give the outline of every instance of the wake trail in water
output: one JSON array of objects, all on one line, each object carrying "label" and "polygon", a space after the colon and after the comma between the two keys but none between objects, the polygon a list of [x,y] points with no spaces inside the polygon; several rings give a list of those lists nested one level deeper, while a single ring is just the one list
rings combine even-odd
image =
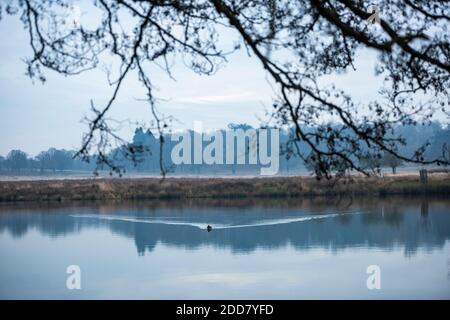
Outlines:
[{"label": "wake trail in water", "polygon": [[208,225],[211,225],[213,230],[218,230],[238,228],[243,228],[278,225],[300,222],[304,222],[321,219],[331,218],[346,215],[358,214],[362,212],[341,212],[343,213],[323,214],[321,215],[305,216],[293,218],[271,219],[262,220],[254,223],[239,224],[235,225],[229,224],[216,224],[196,222],[170,221],[161,218],[153,219],[142,219],[123,216],[102,216],[90,214],[80,215],[71,215],[71,217],[78,218],[90,218],[102,220],[117,221],[140,223],[154,224],[177,225],[190,226],[202,229],[206,229]]}]

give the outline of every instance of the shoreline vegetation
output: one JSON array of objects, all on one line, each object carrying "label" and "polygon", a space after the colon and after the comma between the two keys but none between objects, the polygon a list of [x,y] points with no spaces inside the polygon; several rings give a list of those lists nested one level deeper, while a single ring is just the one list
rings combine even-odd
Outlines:
[{"label": "shoreline vegetation", "polygon": [[429,175],[427,184],[421,183],[418,174],[391,175],[382,177],[368,177],[354,176],[345,178],[319,181],[312,177],[250,177],[228,178],[167,178],[163,180],[159,178],[124,178],[64,180],[12,181],[0,181],[0,202],[45,201],[102,200],[204,199],[251,198],[286,198],[309,197],[360,196],[417,195],[450,195],[450,173],[434,173]]}]

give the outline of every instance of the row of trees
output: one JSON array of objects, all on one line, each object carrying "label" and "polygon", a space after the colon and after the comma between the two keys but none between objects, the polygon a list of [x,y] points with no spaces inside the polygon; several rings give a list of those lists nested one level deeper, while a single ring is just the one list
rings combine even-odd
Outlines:
[{"label": "row of trees", "polygon": [[[405,144],[398,144],[398,151],[411,156],[420,145],[429,145],[423,153],[427,158],[450,157],[450,129],[444,127],[438,122],[433,122],[429,125],[421,126],[416,125],[400,126],[395,127],[395,134],[405,137]],[[139,155],[137,164],[122,156],[122,152],[117,152],[113,157],[115,163],[120,165],[128,171],[137,171],[158,173],[160,156],[159,139],[149,131],[137,128],[131,145],[145,151]],[[166,136],[162,151],[163,164],[167,170],[182,175],[190,174],[194,175],[203,174],[258,174],[260,165],[210,165],[202,164],[173,166],[170,160],[170,154],[174,144],[171,140],[170,136]],[[306,161],[306,165],[299,157],[289,152],[289,142],[292,132],[283,129],[280,133],[280,147],[279,174],[296,174],[307,171],[312,172],[317,172],[317,161]],[[387,152],[382,152],[376,157],[370,155],[357,159],[358,165],[368,172],[376,171],[380,168],[389,168],[395,175],[397,168],[407,164],[403,160]],[[301,151],[307,159],[313,154],[309,145],[303,142],[299,144]],[[228,130],[240,129],[245,130],[253,127],[246,124],[228,124]],[[351,169],[343,163],[343,171]],[[322,149],[323,145],[318,143],[316,147]],[[308,133],[313,128],[305,128]],[[225,136],[225,130],[221,131]],[[443,155],[446,149],[447,153]]]},{"label": "row of trees", "polygon": [[46,151],[42,151],[36,157],[31,157],[25,152],[21,150],[12,150],[5,156],[7,157],[0,156],[0,170],[9,172],[20,173],[24,171],[38,171],[42,173],[50,171],[77,170],[94,170],[93,166],[74,158],[75,151],[62,150],[51,148]]},{"label": "row of trees", "polygon": [[[162,157],[160,157],[159,138],[154,136],[150,131],[139,128],[135,130],[131,146],[139,146],[140,152],[136,152],[136,161],[125,157],[118,147],[106,156],[125,171],[144,172],[159,174],[160,170],[160,159],[163,158],[163,165],[173,173],[185,175],[213,174],[257,174],[260,170],[260,165],[239,165],[235,164],[227,165],[185,164],[174,166],[171,160],[171,151],[176,142],[172,142],[169,135],[165,136],[165,142],[162,149]],[[76,152],[62,149],[49,148],[49,150],[40,152],[37,156],[31,157],[21,150],[12,150],[4,157],[0,156],[0,171],[18,173],[31,171],[44,173],[69,170],[92,171],[111,168],[102,164],[97,157],[91,157],[89,164],[75,157]],[[430,143],[425,154],[430,157],[437,157],[447,150],[445,157],[450,157],[450,129],[443,128],[439,123],[432,123],[432,125],[423,127],[411,126],[399,126],[396,130],[401,135],[406,137],[406,144],[399,147],[401,152],[406,154],[411,153],[414,149],[423,144]],[[312,172],[316,171],[316,162],[307,160],[306,165],[297,157],[292,156],[285,150],[291,133],[283,130],[280,134],[280,147],[279,174],[296,174],[306,170]],[[384,167],[390,168],[395,175],[398,167],[404,165],[403,161],[391,154],[385,152],[376,157],[367,156],[359,159],[360,166],[369,171]],[[227,130],[241,129],[246,130],[252,127],[246,124],[230,124]],[[300,148],[306,156],[312,154],[308,145],[304,144]],[[349,168],[341,168],[345,171]],[[225,130],[221,131],[225,135]],[[317,147],[321,147],[320,143]]]}]

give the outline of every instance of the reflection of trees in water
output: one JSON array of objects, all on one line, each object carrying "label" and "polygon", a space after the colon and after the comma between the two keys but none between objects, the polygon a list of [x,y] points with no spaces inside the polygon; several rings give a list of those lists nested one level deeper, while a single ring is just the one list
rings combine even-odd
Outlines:
[{"label": "reflection of trees in water", "polygon": [[403,218],[403,211],[405,210],[395,204],[394,206],[388,207],[383,206],[375,210],[371,210],[371,214],[366,214],[362,216],[362,222],[366,224],[374,224],[378,223],[385,224],[389,226],[398,227],[402,224]]},{"label": "reflection of trees in water", "polygon": [[447,260],[447,268],[448,270],[447,279],[450,280],[450,256]]},{"label": "reflection of trees in water", "polygon": [[129,211],[132,210],[138,210],[142,211],[155,209],[202,208],[220,207],[243,208],[286,208],[308,210],[306,209],[315,210],[331,208],[336,209],[348,209],[354,207],[370,210],[378,209],[390,205],[396,205],[402,207],[419,205],[426,201],[432,200],[433,205],[448,205],[448,200],[446,196],[434,196],[429,199],[412,196],[367,197],[355,197],[332,196],[328,197],[298,197],[254,198],[250,197],[246,198],[190,198],[171,200],[160,200],[162,199],[127,201],[119,200],[97,201],[53,201],[0,203],[0,212],[35,211],[40,210],[49,213],[58,213],[69,210],[96,210],[100,213],[105,214],[110,214],[115,213],[119,210]]},{"label": "reflection of trees in water", "polygon": [[396,207],[394,207],[386,212],[384,216],[384,219],[387,224],[393,226],[398,227],[401,225],[403,218],[403,214],[399,208],[395,206]]},{"label": "reflection of trees in water", "polygon": [[[397,247],[404,247],[406,255],[414,254],[418,248],[431,249],[442,246],[450,236],[450,217],[447,213],[449,206],[436,205],[432,202],[426,202],[426,217],[424,217],[423,202],[408,206],[388,205],[368,208],[352,207],[352,211],[363,211],[363,214],[346,214],[335,217],[294,223],[225,229],[215,229],[211,232],[187,225],[154,224],[116,220],[107,220],[95,218],[75,218],[70,215],[95,214],[99,212],[98,208],[83,207],[59,209],[57,215],[43,209],[37,212],[24,209],[0,214],[0,231],[8,230],[14,237],[22,237],[31,229],[37,229],[42,233],[52,237],[75,233],[86,228],[108,228],[114,233],[133,239],[139,254],[152,251],[158,243],[190,249],[197,248],[202,245],[211,245],[221,248],[230,248],[234,252],[249,252],[257,248],[279,248],[290,244],[299,250],[315,247],[319,247],[336,251],[349,247],[367,247],[391,250]],[[246,224],[250,221],[259,221],[268,219],[305,216],[312,211],[310,206],[307,210],[300,208],[258,208],[253,207],[239,208],[189,208],[179,209],[134,207],[129,209],[121,208],[110,211],[113,215],[98,215],[98,217],[130,216],[145,219],[164,216],[179,219],[189,217],[188,221],[223,224]],[[321,214],[333,212],[332,207],[324,207]]]}]

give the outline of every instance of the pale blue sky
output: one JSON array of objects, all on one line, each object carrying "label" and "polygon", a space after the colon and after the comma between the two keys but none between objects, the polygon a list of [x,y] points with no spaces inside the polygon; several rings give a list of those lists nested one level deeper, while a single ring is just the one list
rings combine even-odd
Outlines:
[{"label": "pale blue sky", "polygon": [[[0,137],[0,155],[4,155],[13,148],[19,148],[32,155],[50,147],[73,149],[79,148],[82,134],[88,128],[81,121],[84,115],[89,115],[89,103],[92,98],[98,107],[104,105],[113,90],[108,86],[105,72],[97,69],[75,77],[64,77],[53,72],[46,71],[47,80],[46,84],[34,83],[25,76],[25,66],[23,59],[31,54],[27,36],[17,16],[11,17],[6,16],[0,23]],[[270,109],[273,92],[257,59],[248,57],[245,49],[229,57],[229,63],[212,76],[199,76],[180,63],[174,69],[175,81],[171,80],[165,73],[156,69],[152,72],[152,80],[159,89],[157,96],[168,100],[161,102],[159,108],[164,114],[175,116],[181,123],[174,123],[174,129],[192,128],[195,121],[202,121],[205,129],[221,128],[231,122],[258,125],[265,116],[265,108]],[[330,77],[327,81],[334,82],[351,94],[358,102],[376,98],[381,79],[373,77],[376,54],[372,52],[363,52],[356,61],[357,71],[350,74]],[[109,116],[119,120],[126,119],[148,123],[152,118],[146,103],[138,100],[144,97],[145,93],[133,76],[123,85],[122,90]],[[122,137],[131,138],[132,128],[126,124],[122,131]],[[227,34],[221,38],[225,41],[232,42],[231,35]]]}]

